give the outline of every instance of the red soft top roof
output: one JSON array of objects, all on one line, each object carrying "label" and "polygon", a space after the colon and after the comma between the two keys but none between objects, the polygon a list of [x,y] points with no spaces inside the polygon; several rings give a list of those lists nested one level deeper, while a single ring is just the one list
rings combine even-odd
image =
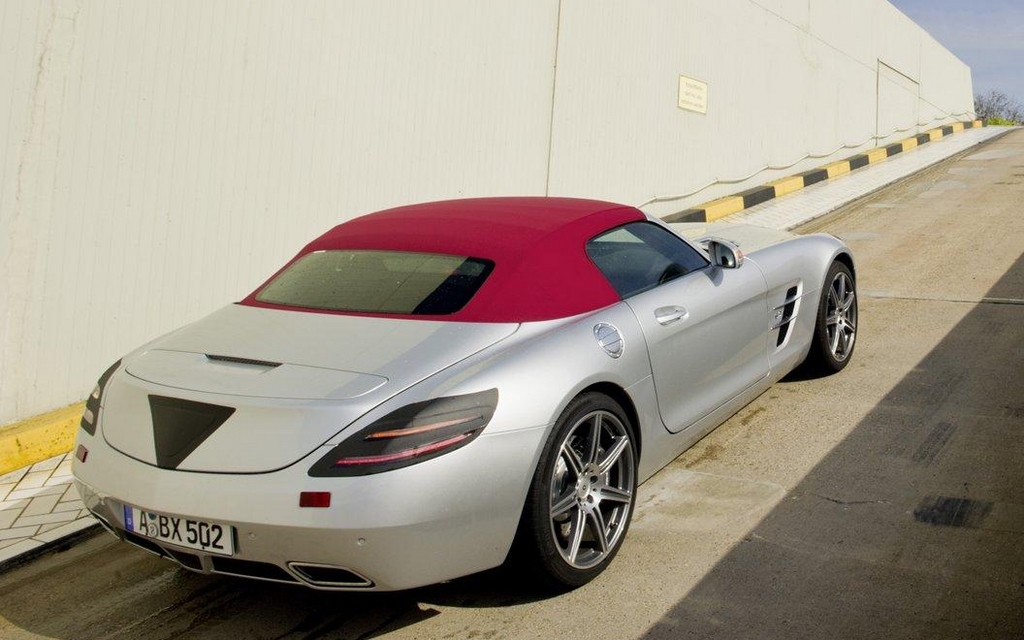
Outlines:
[{"label": "red soft top roof", "polygon": [[[400,207],[359,217],[337,226],[308,244],[287,266],[312,251],[339,249],[370,249],[448,254],[492,260],[496,266],[475,296],[457,313],[442,316],[328,312],[397,318],[430,319],[471,322],[526,322],[568,317],[607,306],[619,300],[619,296],[585,253],[586,242],[602,231],[646,217],[636,208],[601,201],[565,198],[517,197],[513,198],[483,198],[434,202]],[[256,301],[256,295],[266,283],[242,301],[244,305],[285,309],[293,308]]]}]

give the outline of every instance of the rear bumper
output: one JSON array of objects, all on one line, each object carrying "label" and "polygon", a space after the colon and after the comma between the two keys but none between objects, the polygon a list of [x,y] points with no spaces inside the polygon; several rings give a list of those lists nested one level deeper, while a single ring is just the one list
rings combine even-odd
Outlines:
[{"label": "rear bumper", "polygon": [[[442,457],[403,469],[355,478],[310,478],[305,470],[327,450],[321,449],[294,466],[272,473],[247,475],[199,473],[159,469],[124,456],[98,438],[80,432],[78,441],[90,450],[86,464],[75,460],[74,475],[84,503],[114,535],[178,562],[190,570],[301,584],[320,589],[363,590],[399,590],[430,584],[492,568],[504,561],[513,539],[531,477],[546,431],[544,427],[482,436],[469,445]],[[235,555],[227,558],[151,540],[125,531],[124,504],[162,513],[232,525],[235,537]],[[330,508],[299,508],[300,491],[330,491],[332,496]]]}]

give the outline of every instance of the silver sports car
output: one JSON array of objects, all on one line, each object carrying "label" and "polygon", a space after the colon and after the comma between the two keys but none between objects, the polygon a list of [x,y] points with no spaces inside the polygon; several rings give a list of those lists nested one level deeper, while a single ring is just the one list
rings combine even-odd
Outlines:
[{"label": "silver sports car", "polygon": [[351,220],[316,238],[250,296],[125,355],[104,373],[89,399],[77,437],[74,477],[86,505],[112,534],[190,569],[329,589],[394,591],[437,582],[499,566],[512,554],[544,580],[566,588],[585,584],[608,566],[623,543],[635,504],[637,486],[803,361],[825,373],[843,369],[854,351],[857,320],[854,265],[849,247],[830,235],[800,236],[742,225],[668,225],[632,207],[584,199],[503,198],[439,202],[392,209]]}]

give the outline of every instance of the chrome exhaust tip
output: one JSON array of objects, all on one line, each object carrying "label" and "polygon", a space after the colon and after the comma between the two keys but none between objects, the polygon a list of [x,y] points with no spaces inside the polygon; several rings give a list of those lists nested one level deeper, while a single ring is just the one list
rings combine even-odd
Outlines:
[{"label": "chrome exhaust tip", "polygon": [[313,586],[329,588],[370,588],[374,586],[373,581],[352,570],[342,567],[324,564],[301,562],[288,562],[288,568],[303,581]]}]

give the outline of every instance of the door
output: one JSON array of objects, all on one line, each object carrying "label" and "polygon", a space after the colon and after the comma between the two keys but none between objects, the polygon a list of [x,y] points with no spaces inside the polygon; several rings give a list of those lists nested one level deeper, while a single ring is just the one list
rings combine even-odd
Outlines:
[{"label": "door", "polygon": [[748,262],[732,269],[711,266],[700,253],[675,234],[652,222],[629,223],[590,241],[587,252],[635,313],[647,342],[661,417],[669,430],[675,432],[686,428],[746,390],[769,373],[767,350],[768,329],[765,280],[755,264]]}]

